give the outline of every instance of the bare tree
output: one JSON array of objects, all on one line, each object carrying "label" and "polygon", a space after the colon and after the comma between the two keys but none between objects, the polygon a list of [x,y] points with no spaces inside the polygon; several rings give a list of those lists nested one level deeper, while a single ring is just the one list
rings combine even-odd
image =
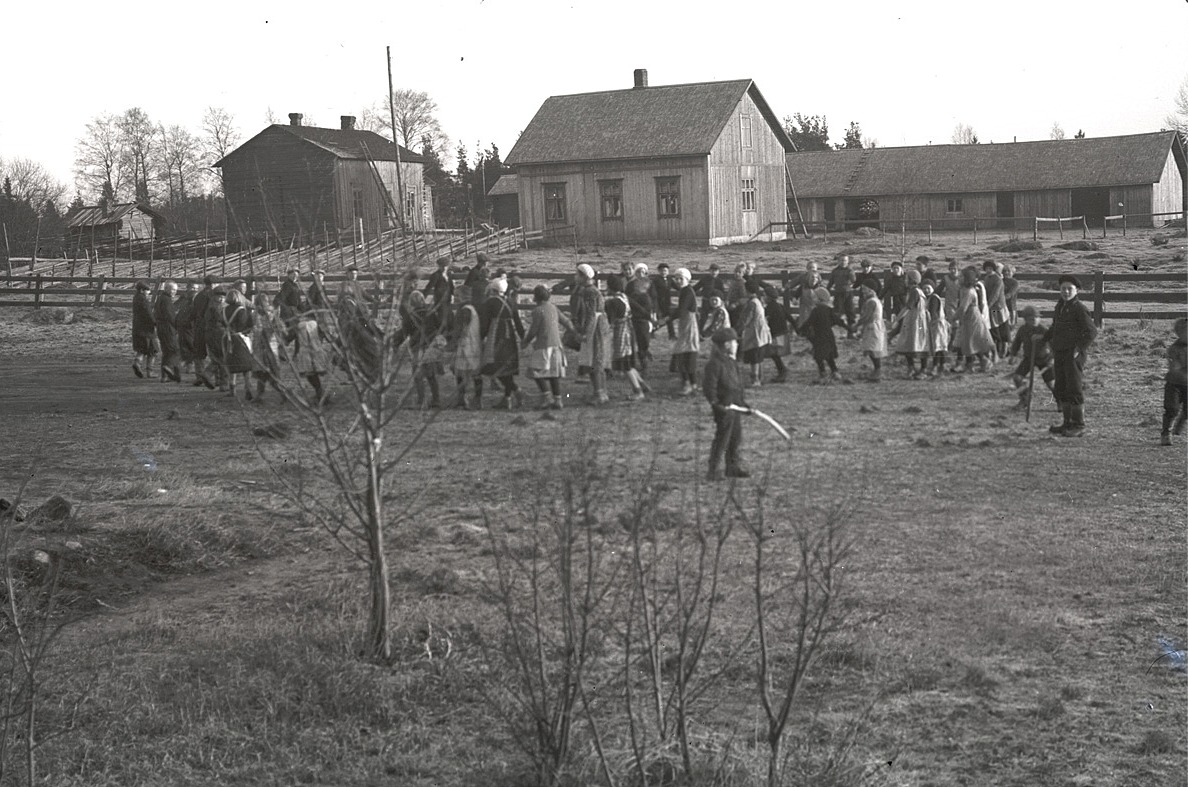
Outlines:
[{"label": "bare tree", "polygon": [[118,121],[119,142],[126,169],[130,174],[133,186],[134,198],[137,202],[149,203],[154,196],[149,188],[157,183],[155,163],[160,145],[159,132],[158,127],[153,124],[146,113],[137,106],[125,111]]},{"label": "bare tree", "polygon": [[11,185],[13,197],[19,200],[27,199],[32,207],[40,213],[47,203],[53,203],[59,210],[63,207],[61,203],[66,191],[66,186],[51,175],[40,163],[24,158],[16,158],[6,162],[0,158],[0,182],[7,180]]},{"label": "bare tree", "polygon": [[1188,77],[1186,77],[1180,86],[1174,99],[1175,110],[1166,116],[1165,122],[1170,129],[1178,131],[1182,135],[1188,135]]},{"label": "bare tree", "polygon": [[1065,139],[1065,133],[1059,121],[1055,121],[1052,126],[1049,133],[1049,138],[1052,140],[1061,140]]},{"label": "bare tree", "polygon": [[958,123],[953,132],[950,140],[955,144],[978,144],[979,140],[975,131],[972,126],[964,123]]},{"label": "bare tree", "polygon": [[374,106],[363,111],[361,127],[391,136],[393,113],[396,121],[396,142],[411,150],[411,145],[420,142],[427,134],[437,150],[448,149],[448,138],[444,133],[436,116],[438,109],[436,102],[425,92],[402,88],[394,91],[390,98],[383,101],[378,107]]},{"label": "bare tree", "polygon": [[235,124],[233,115],[223,108],[210,106],[205,110],[202,123],[202,154],[205,160],[203,164],[208,168],[209,183],[212,191],[222,193],[222,183],[221,174],[217,172],[213,165],[237,147],[240,139],[240,134]]},{"label": "bare tree", "polygon": [[195,192],[202,173],[200,140],[184,127],[177,125],[160,128],[160,143],[159,154],[161,179],[165,184],[168,204],[172,206],[178,204]]},{"label": "bare tree", "polygon": [[78,191],[93,200],[98,200],[107,192],[115,200],[127,197],[127,184],[130,179],[122,149],[119,119],[111,114],[102,114],[87,124],[85,134],[76,144],[75,165],[75,184]]},{"label": "bare tree", "polygon": [[[334,308],[319,310],[317,327],[304,318],[297,323],[297,349],[287,355],[291,375],[274,375],[274,385],[291,406],[298,428],[292,431],[300,445],[296,456],[282,446],[257,442],[257,447],[287,497],[368,567],[370,602],[368,637],[362,651],[368,657],[382,662],[391,658],[392,611],[387,544],[391,529],[418,516],[419,490],[401,490],[394,481],[405,468],[409,453],[433,422],[432,414],[413,424],[403,407],[413,391],[408,354],[401,349],[405,335],[401,330],[398,306],[413,280],[394,272],[382,278],[377,273],[370,310],[361,285],[341,290]],[[320,380],[327,376],[330,357],[349,389],[332,406]],[[319,332],[327,337],[331,346],[320,350]],[[302,379],[314,385],[313,396],[301,386]],[[277,326],[275,335],[284,336],[284,326]],[[330,484],[309,481],[315,477]]]}]

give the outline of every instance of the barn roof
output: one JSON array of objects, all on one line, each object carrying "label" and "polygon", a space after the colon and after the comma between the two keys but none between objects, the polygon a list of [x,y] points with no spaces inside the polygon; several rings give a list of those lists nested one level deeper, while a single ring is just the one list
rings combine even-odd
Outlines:
[{"label": "barn roof", "polygon": [[[395,161],[397,146],[376,132],[353,129],[349,130],[276,124],[272,124],[213,165],[220,168],[225,161],[267,135],[282,133],[290,134],[323,150],[341,159],[358,160]],[[400,161],[408,163],[426,163],[426,158],[399,145]]]},{"label": "barn roof", "polygon": [[1177,138],[1175,131],[1120,136],[997,144],[916,146],[856,150],[793,152],[785,157],[798,197],[829,197],[1037,190],[1146,184],[1158,182]]},{"label": "barn roof", "polygon": [[491,197],[509,195],[518,195],[518,175],[509,173],[501,175],[486,194]]},{"label": "barn roof", "polygon": [[133,202],[112,205],[105,211],[101,205],[85,206],[76,213],[68,218],[66,224],[68,228],[99,226],[116,223],[134,211],[138,209],[155,219],[160,220],[164,218],[161,214],[144,205]]},{"label": "barn roof", "polygon": [[555,96],[547,98],[505,159],[507,164],[545,163],[610,160],[708,154],[743,95],[750,96],[786,151],[794,150],[792,142],[752,80],[742,80],[645,87],[590,93]]}]

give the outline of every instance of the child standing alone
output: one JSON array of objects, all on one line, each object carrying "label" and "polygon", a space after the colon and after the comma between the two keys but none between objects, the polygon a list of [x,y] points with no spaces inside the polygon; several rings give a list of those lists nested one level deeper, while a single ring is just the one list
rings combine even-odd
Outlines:
[{"label": "child standing alone", "polygon": [[1165,380],[1164,395],[1164,411],[1161,435],[1161,445],[1172,445],[1170,434],[1181,435],[1188,413],[1188,317],[1176,319],[1173,329],[1177,340],[1167,349],[1168,369]]}]

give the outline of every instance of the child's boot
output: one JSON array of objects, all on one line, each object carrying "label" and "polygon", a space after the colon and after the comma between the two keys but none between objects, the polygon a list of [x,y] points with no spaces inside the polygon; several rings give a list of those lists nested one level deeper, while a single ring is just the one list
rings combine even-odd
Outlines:
[{"label": "child's boot", "polygon": [[1171,434],[1166,428],[1161,431],[1160,445],[1164,446],[1168,446],[1172,445]]},{"label": "child's boot", "polygon": [[1053,425],[1049,427],[1049,432],[1058,435],[1062,435],[1068,427],[1070,423],[1070,404],[1061,401],[1059,404],[1062,414],[1062,423],[1059,425]]},{"label": "child's boot", "polygon": [[1069,405],[1069,423],[1062,432],[1062,435],[1068,437],[1079,437],[1083,435],[1085,430],[1084,415],[1084,406],[1079,404]]}]

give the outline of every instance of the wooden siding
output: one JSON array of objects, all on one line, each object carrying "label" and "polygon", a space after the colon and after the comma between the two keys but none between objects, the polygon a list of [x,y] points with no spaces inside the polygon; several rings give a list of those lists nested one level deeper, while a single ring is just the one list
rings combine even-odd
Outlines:
[{"label": "wooden siding", "polygon": [[[294,236],[320,237],[323,232],[340,226],[339,215],[333,196],[334,156],[280,130],[264,133],[250,146],[242,147],[222,162],[223,184],[228,206],[230,224],[246,237],[271,237],[286,240]],[[346,219],[349,228],[349,213]]]},{"label": "wooden siding", "polygon": [[[1174,155],[1169,151],[1165,165],[1159,181],[1152,186],[1152,213],[1179,211],[1185,211],[1185,184],[1184,177],[1176,163]],[[1161,225],[1166,218],[1155,220],[1157,225]]]},{"label": "wooden siding", "polygon": [[1071,191],[1067,189],[1057,190],[1029,191],[1014,192],[1014,216],[1019,217],[1066,217],[1071,215]]},{"label": "wooden siding", "polygon": [[[750,95],[743,94],[710,152],[709,163],[709,242],[716,245],[749,240],[771,222],[786,221],[786,183],[784,169],[786,152]],[[745,177],[755,181],[755,210],[742,211],[742,181]],[[742,117],[750,118],[750,146],[744,148],[742,136]]]},{"label": "wooden siding", "polygon": [[[546,230],[544,195],[544,184],[565,183],[566,217],[561,224],[574,226],[579,239],[607,243],[658,240],[709,241],[707,196],[708,186],[705,157],[692,156],[659,160],[637,160],[539,165],[521,165],[518,169],[520,219],[526,231]],[[681,177],[680,195],[681,206],[679,218],[659,218],[655,178]],[[623,219],[602,221],[599,180],[622,180]]]},{"label": "wooden siding", "polygon": [[[374,237],[395,226],[385,197],[376,178],[376,171],[393,204],[399,209],[400,193],[397,186],[395,161],[376,161],[374,172],[367,161],[351,160],[337,160],[333,179],[336,225],[341,230],[350,230],[354,219],[362,217],[365,237]],[[424,193],[420,187],[422,165],[401,162],[400,169],[406,199],[411,195],[416,202],[410,226],[421,231],[426,227]],[[362,206],[361,216],[355,216],[355,192],[360,194]],[[432,226],[432,208],[428,212],[430,220],[428,226]]]}]

